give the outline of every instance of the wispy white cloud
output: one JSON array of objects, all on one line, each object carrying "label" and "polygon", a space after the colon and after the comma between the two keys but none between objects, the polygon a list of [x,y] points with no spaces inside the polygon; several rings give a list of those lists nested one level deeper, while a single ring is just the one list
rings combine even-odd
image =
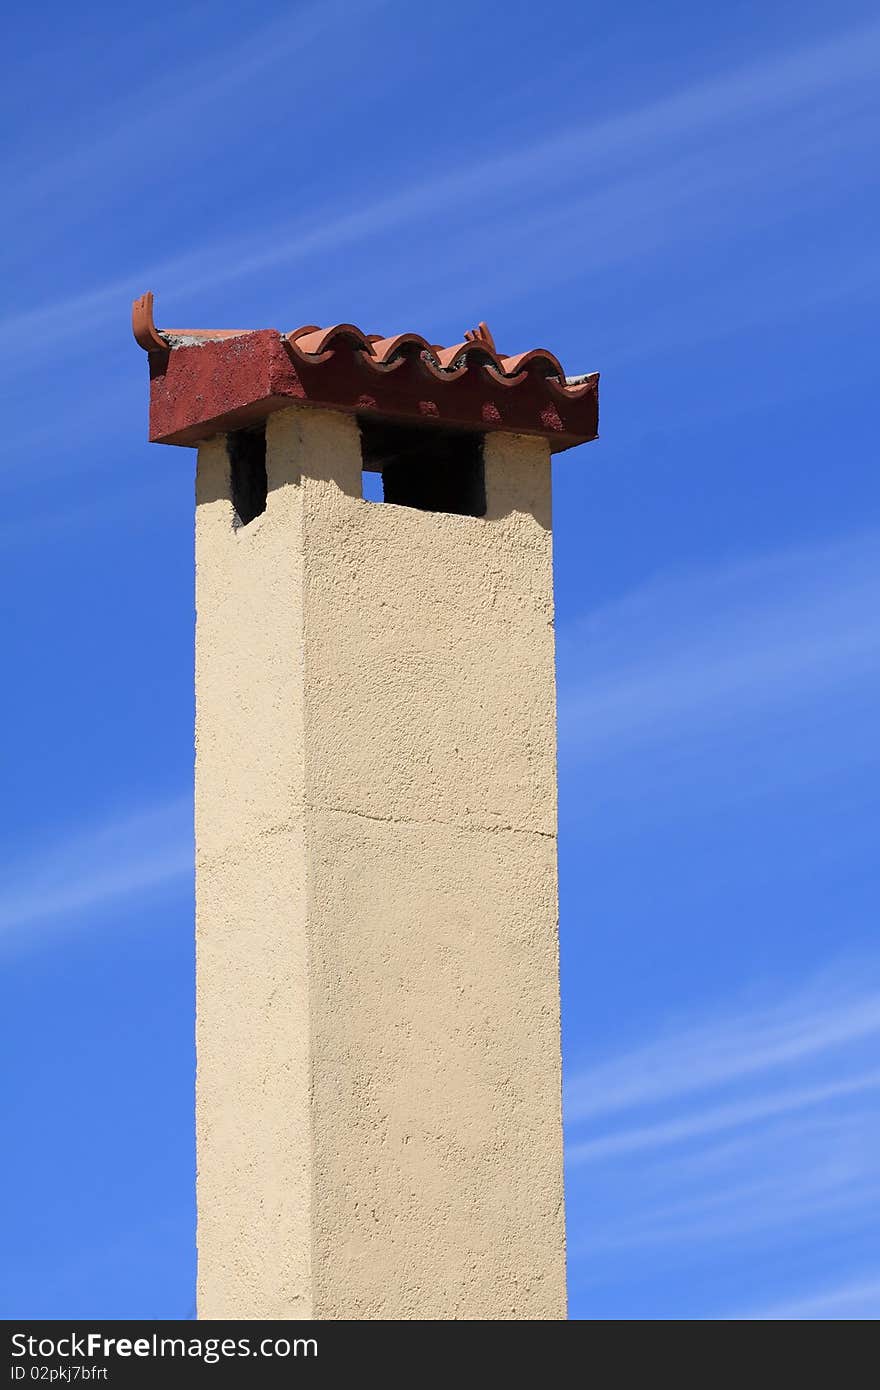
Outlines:
[{"label": "wispy white cloud", "polygon": [[702,1248],[711,1247],[716,1259],[730,1258],[746,1249],[788,1248],[800,1241],[875,1229],[880,1178],[874,1158],[880,1131],[880,1118],[875,1107],[807,1129],[791,1125],[757,1129],[739,1149],[739,1167],[715,1168],[710,1177],[694,1178],[692,1165],[667,1164],[660,1168],[626,1168],[626,1186],[607,1177],[597,1185],[597,1215],[587,1235],[574,1234],[572,1250],[578,1258],[620,1255],[631,1259],[633,1250],[663,1252],[664,1263],[690,1259]]},{"label": "wispy white cloud", "polygon": [[[645,107],[566,131],[549,133],[529,144],[411,185],[359,208],[310,209],[308,219],[260,230],[259,237],[202,244],[181,257],[135,269],[105,285],[7,317],[2,326],[4,341],[14,341],[17,360],[31,343],[43,349],[49,329],[54,340],[97,327],[119,312],[119,302],[148,283],[161,287],[167,303],[231,281],[330,252],[412,225],[444,242],[443,257],[429,257],[431,279],[435,279],[448,259],[457,276],[456,242],[448,232],[468,210],[470,261],[475,240],[491,248],[492,265],[506,255],[517,260],[516,292],[521,292],[523,274],[560,274],[567,263],[581,275],[671,238],[678,240],[695,217],[724,219],[724,197],[741,196],[740,217],[761,217],[763,200],[746,192],[756,181],[772,188],[809,180],[819,155],[826,164],[836,147],[852,148],[872,127],[858,94],[870,80],[880,53],[880,25],[849,32],[822,44],[707,80]],[[543,256],[523,264],[517,245],[542,240],[541,231],[555,245],[552,267]],[[835,92],[846,105],[842,114],[815,109]],[[487,293],[485,269],[480,269],[480,284]],[[746,131],[754,144],[742,146]]]},{"label": "wispy white cloud", "polygon": [[700,1019],[674,1022],[659,1037],[608,1060],[574,1070],[566,1085],[566,1115],[571,1122],[681,1099],[748,1080],[760,1074],[813,1064],[849,1045],[868,1040],[880,1053],[880,973],[869,961],[847,968],[839,965],[769,999],[766,988],[740,1000],[736,1006],[720,1007]]},{"label": "wispy white cloud", "polygon": [[191,799],[179,797],[121,814],[86,829],[78,829],[37,854],[29,855],[4,866],[2,890],[0,894],[0,931],[8,933],[16,929],[33,929],[103,910],[108,904],[178,881],[183,883],[192,872],[193,842]]},{"label": "wispy white cloud", "polygon": [[31,203],[41,208],[48,199],[58,199],[66,189],[76,186],[80,200],[84,183],[106,196],[106,169],[125,167],[129,183],[143,176],[145,163],[167,159],[169,146],[178,148],[200,111],[212,110],[216,119],[217,103],[229,103],[241,89],[272,80],[274,68],[288,72],[292,58],[309,51],[311,60],[297,75],[300,100],[306,80],[321,67],[320,41],[343,25],[350,26],[391,0],[361,0],[355,15],[346,0],[314,0],[285,6],[281,16],[252,27],[248,33],[223,46],[213,45],[197,54],[188,54],[185,63],[141,69],[136,61],[129,61],[132,79],[124,100],[103,111],[97,136],[93,129],[83,142],[68,147],[63,132],[55,131],[56,148],[62,149],[56,158],[35,157],[34,151],[19,152],[30,167],[27,176],[16,180],[16,206],[20,217]]},{"label": "wispy white cloud", "polygon": [[729,1314],[725,1320],[875,1320],[880,1318],[880,1277],[869,1275],[868,1277],[826,1289],[787,1301],[775,1302],[760,1308]]},{"label": "wispy white cloud", "polygon": [[799,1089],[788,1089],[740,1103],[695,1111],[684,1118],[614,1132],[599,1138],[570,1145],[567,1151],[568,1162],[574,1164],[603,1160],[610,1156],[652,1151],[681,1142],[751,1125],[766,1120],[880,1088],[880,1070],[866,1074],[840,1079],[828,1085]]},{"label": "wispy white cloud", "polygon": [[661,741],[684,728],[691,739],[697,730],[761,713],[880,675],[880,634],[876,621],[880,592],[880,535],[869,531],[840,541],[656,576],[636,591],[559,631],[560,690],[559,713],[561,742],[568,759],[609,757],[623,747]]},{"label": "wispy white cloud", "polygon": [[752,991],[712,1014],[682,1019],[650,1041],[572,1076],[566,1091],[567,1155],[570,1211],[577,1213],[571,1229],[572,1254],[588,1271],[590,1262],[631,1261],[635,1249],[669,1266],[698,1259],[735,1260],[743,1253],[865,1231],[874,1223],[880,1184],[876,1155],[880,1134],[880,973],[876,959],[837,963],[792,989]]}]

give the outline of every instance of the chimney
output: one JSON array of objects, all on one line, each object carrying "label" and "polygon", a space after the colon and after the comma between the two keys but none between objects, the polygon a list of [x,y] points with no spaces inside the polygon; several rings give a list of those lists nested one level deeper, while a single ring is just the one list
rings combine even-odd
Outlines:
[{"label": "chimney", "polygon": [[[499,353],[485,324],[447,348],[410,333],[370,336],[351,324],[294,331],[156,330],[148,294],[134,304],[134,336],[150,355],[150,439],[196,448],[196,812],[198,1309],[200,1319],[554,1319],[566,1317],[558,978],[555,729],[550,454],[596,437],[598,377],[567,378],[551,352]],[[364,500],[364,474],[380,474],[385,502]]]}]

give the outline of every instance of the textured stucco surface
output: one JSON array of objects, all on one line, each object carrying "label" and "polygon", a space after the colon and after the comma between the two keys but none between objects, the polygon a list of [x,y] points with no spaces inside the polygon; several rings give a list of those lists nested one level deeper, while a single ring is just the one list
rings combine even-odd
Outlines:
[{"label": "textured stucco surface", "polygon": [[197,475],[196,542],[196,835],[198,1308],[201,1318],[311,1317],[311,1176],[309,1036],[303,790],[302,614],[301,491],[293,482],[292,460],[272,457],[273,509],[243,530],[234,530],[225,439],[201,447]]},{"label": "textured stucco surface", "polygon": [[199,1316],[355,1318],[557,1318],[565,1315],[556,900],[556,819],[549,453],[545,442],[499,434],[486,438],[487,517],[475,519],[362,501],[357,427],[349,416],[299,406],[270,416],[267,433],[268,506],[247,528],[234,528],[224,440],[200,448],[197,520],[197,792]]}]

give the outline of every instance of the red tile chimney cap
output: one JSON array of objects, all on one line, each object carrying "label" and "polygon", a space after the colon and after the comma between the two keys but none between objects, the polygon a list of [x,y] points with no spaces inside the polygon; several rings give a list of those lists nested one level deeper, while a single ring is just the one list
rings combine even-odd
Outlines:
[{"label": "red tile chimney cap", "polygon": [[542,347],[512,355],[501,355],[485,322],[466,332],[462,342],[446,347],[431,344],[418,333],[367,334],[350,322],[322,328],[310,324],[285,334],[272,330],[156,329],[153,317],[154,295],[148,291],[132,304],[132,326],[135,340],[149,354],[151,382],[150,440],[190,446],[217,433],[255,423],[273,411],[301,403],[377,417],[486,432],[498,430],[545,437],[555,452],[596,438],[598,423],[598,373],[567,378],[557,357]]}]

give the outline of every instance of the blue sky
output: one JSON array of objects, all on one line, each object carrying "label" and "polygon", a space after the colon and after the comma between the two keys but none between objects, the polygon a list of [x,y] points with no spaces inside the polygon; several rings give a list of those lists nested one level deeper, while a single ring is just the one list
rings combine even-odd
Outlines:
[{"label": "blue sky", "polygon": [[191,796],[193,453],[146,445],[146,366],[127,325],[131,297],[156,289],[159,322],[285,328],[347,319],[384,333],[413,328],[442,343],[483,317],[506,352],[546,344],[574,371],[602,370],[602,440],[554,462],[560,748],[560,870],[571,1314],[576,1318],[842,1318],[880,1315],[880,962],[877,855],[880,565],[875,411],[880,24],[870,4],[562,5],[321,1],[316,4],[193,4],[153,13],[106,5],[20,7],[6,35],[4,187],[16,189],[4,235],[3,377],[8,399],[3,471],[4,787],[0,895],[5,1113],[0,1311],[4,1317],[189,1317],[194,1304]]}]

